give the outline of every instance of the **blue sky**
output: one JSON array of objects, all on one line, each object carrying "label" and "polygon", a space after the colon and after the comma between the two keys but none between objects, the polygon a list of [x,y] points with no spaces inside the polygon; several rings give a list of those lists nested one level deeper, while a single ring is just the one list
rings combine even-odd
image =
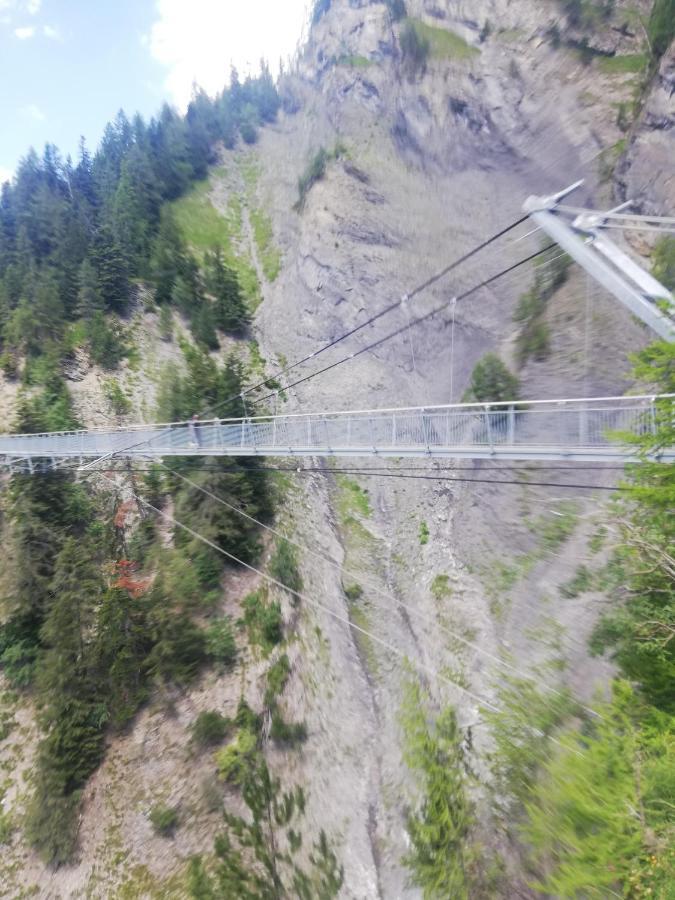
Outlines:
[{"label": "blue sky", "polygon": [[41,151],[46,141],[54,142],[64,154],[75,154],[80,134],[84,135],[91,150],[95,148],[106,122],[122,107],[130,115],[137,111],[149,118],[165,99],[184,109],[195,80],[211,94],[223,87],[232,62],[242,71],[256,68],[260,56],[266,56],[275,70],[280,57],[290,57],[300,39],[307,16],[307,0],[0,0],[0,156],[0,180],[9,176],[30,145]]}]

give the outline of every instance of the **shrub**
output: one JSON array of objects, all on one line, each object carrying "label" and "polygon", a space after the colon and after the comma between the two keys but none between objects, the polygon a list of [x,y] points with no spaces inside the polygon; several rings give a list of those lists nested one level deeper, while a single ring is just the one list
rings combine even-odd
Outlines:
[{"label": "shrub", "polygon": [[237,734],[235,739],[226,747],[216,753],[215,758],[219,775],[224,780],[237,785],[243,783],[255,759],[257,752],[257,736],[246,728],[242,728]]},{"label": "shrub", "polygon": [[281,642],[283,637],[281,608],[278,602],[268,603],[263,592],[259,590],[247,596],[243,601],[244,611],[244,622],[247,628],[251,642],[256,643],[265,649],[269,649],[273,646]]},{"label": "shrub", "polygon": [[17,359],[14,353],[9,350],[5,350],[0,356],[0,368],[3,372],[6,378],[11,379],[16,379],[18,372],[18,368]]},{"label": "shrub", "polygon": [[238,704],[237,712],[235,716],[235,723],[238,728],[246,729],[252,733],[257,734],[260,730],[260,717],[256,715],[244,698],[242,696]]},{"label": "shrub", "polygon": [[203,711],[197,717],[191,727],[192,735],[191,739],[197,746],[201,748],[221,743],[230,727],[231,723],[229,719],[223,716],[217,711]]},{"label": "shrub", "polygon": [[430,590],[433,597],[438,601],[451,596],[452,594],[452,589],[449,583],[449,576],[446,574],[438,574],[433,579]]},{"label": "shrub", "polygon": [[10,644],[0,653],[0,666],[11,686],[15,688],[26,688],[32,683],[35,673],[36,662],[39,648],[29,640],[22,639]]},{"label": "shrub", "polygon": [[177,807],[171,807],[161,804],[157,804],[150,810],[149,817],[155,833],[163,837],[172,837],[179,823],[179,812]]},{"label": "shrub", "polygon": [[103,313],[98,310],[87,324],[87,334],[91,359],[96,364],[106,369],[115,369],[125,353],[125,345],[118,330],[109,325]]},{"label": "shrub", "polygon": [[426,545],[428,542],[430,534],[428,525],[425,521],[421,521],[419,528],[419,539],[420,545]]},{"label": "shrub", "polygon": [[277,743],[289,746],[293,746],[303,742],[307,739],[307,728],[304,722],[292,723],[286,723],[279,712],[275,710],[272,717],[272,722],[270,730],[270,737]]},{"label": "shrub", "polygon": [[109,404],[113,412],[117,415],[123,415],[128,414],[131,410],[131,402],[122,390],[118,382],[113,379],[107,379],[104,383],[104,393]]},{"label": "shrub", "polygon": [[496,354],[488,352],[476,365],[472,373],[470,388],[465,396],[470,400],[481,403],[514,400],[518,399],[519,385],[519,379],[510,372],[506,366]]},{"label": "shrub", "polygon": [[267,675],[267,684],[264,701],[266,706],[270,707],[283,690],[290,674],[290,663],[287,655],[283,654],[269,669]]},{"label": "shrub", "polygon": [[406,67],[411,75],[425,68],[430,52],[430,43],[428,39],[420,34],[413,22],[407,21],[403,27],[400,37],[400,44],[402,56]]},{"label": "shrub", "polygon": [[4,844],[8,844],[14,830],[14,826],[9,814],[0,810],[0,846]]},{"label": "shrub", "polygon": [[171,342],[173,338],[173,317],[171,309],[168,305],[163,305],[160,311],[158,325],[159,334],[161,339],[166,342]]},{"label": "shrub", "polygon": [[300,599],[294,595],[302,590],[303,584],[298,568],[295,549],[287,540],[282,538],[278,543],[274,554],[270,562],[269,574],[291,592],[291,599],[295,604]]},{"label": "shrub", "polygon": [[308,194],[313,185],[324,177],[326,170],[327,164],[330,159],[330,154],[322,146],[317,152],[310,162],[307,168],[298,181],[298,199],[294,207],[297,211],[301,211],[304,207],[306,200]]},{"label": "shrub", "polygon": [[594,580],[592,572],[584,565],[580,565],[572,579],[560,587],[560,592],[563,597],[570,599],[577,597],[580,594],[592,589]]},{"label": "shrub", "polygon": [[344,592],[347,599],[351,602],[357,602],[363,595],[363,589],[360,585],[355,583],[344,587]]},{"label": "shrub", "polygon": [[206,630],[206,650],[209,656],[224,667],[231,666],[236,659],[237,649],[234,634],[230,617],[224,616],[210,624]]}]

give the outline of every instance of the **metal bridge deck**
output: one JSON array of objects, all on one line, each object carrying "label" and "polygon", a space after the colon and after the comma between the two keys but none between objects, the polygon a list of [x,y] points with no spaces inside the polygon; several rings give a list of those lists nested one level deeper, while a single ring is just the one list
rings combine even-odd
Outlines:
[{"label": "metal bridge deck", "polygon": [[[0,460],[11,467],[32,470],[37,459],[55,464],[121,457],[216,456],[269,456],[273,457],[332,456],[427,457],[519,460],[632,461],[637,455],[626,436],[640,436],[654,432],[658,418],[675,412],[675,395],[539,401],[495,404],[474,404],[273,416],[241,419],[209,420],[84,431],[0,436]],[[658,458],[664,461],[675,461],[675,448],[664,448]]]}]

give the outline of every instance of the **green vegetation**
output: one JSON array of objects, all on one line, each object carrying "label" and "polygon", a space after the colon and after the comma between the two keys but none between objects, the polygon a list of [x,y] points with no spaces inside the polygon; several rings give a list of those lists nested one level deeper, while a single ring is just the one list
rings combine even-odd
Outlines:
[{"label": "green vegetation", "polygon": [[495,353],[487,353],[474,367],[471,378],[471,382],[463,398],[463,402],[500,402],[518,399],[519,387],[519,379],[510,372],[506,366]]},{"label": "green vegetation", "polygon": [[290,542],[282,538],[278,542],[274,553],[270,561],[269,570],[269,575],[284,586],[290,593],[292,602],[296,605],[299,601],[298,593],[302,591],[303,584],[298,567],[296,550]]},{"label": "green vegetation", "polygon": [[374,64],[373,61],[364,56],[358,55],[342,55],[337,60],[337,65],[352,68],[365,69],[370,67]]},{"label": "green vegetation", "polygon": [[451,597],[453,592],[452,588],[450,585],[450,577],[446,574],[437,574],[433,580],[430,589],[432,596],[438,601]]},{"label": "green vegetation", "polygon": [[654,58],[657,62],[666,51],[675,37],[675,0],[654,0],[648,24],[648,32]]},{"label": "green vegetation", "polygon": [[118,382],[113,379],[107,379],[104,383],[104,392],[107,400],[113,412],[117,415],[127,415],[131,410],[131,403],[129,399],[122,390]]},{"label": "green vegetation", "polygon": [[[613,509],[618,537],[610,564],[603,575],[612,605],[596,629],[591,646],[595,652],[611,651],[624,677],[614,682],[612,699],[599,707],[595,716],[580,708],[566,692],[552,694],[523,679],[502,680],[497,699],[501,712],[486,711],[496,743],[490,761],[495,779],[494,793],[512,837],[519,836],[531,875],[530,886],[543,895],[561,897],[670,897],[675,876],[675,694],[672,687],[675,674],[675,584],[672,562],[675,529],[671,512],[675,496],[674,467],[652,462],[653,450],[675,441],[671,402],[665,401],[656,416],[657,432],[634,439],[642,461],[630,467],[627,489]],[[653,344],[636,355],[636,379],[669,392],[675,387],[675,349],[665,342]],[[562,593],[571,596],[589,588],[593,575],[582,565]],[[544,532],[544,548],[551,552],[570,531],[571,524]]]},{"label": "green vegetation", "polygon": [[252,208],[250,215],[255,240],[261,265],[266,278],[271,282],[275,280],[279,273],[281,265],[281,255],[279,250],[274,246],[272,225],[270,217],[261,210]]},{"label": "green vegetation", "polygon": [[531,356],[536,360],[546,359],[549,352],[549,330],[543,319],[549,300],[565,282],[570,263],[569,256],[558,257],[553,250],[539,256],[535,264],[535,278],[532,287],[520,297],[513,319],[520,326],[517,344],[519,362],[522,366]]},{"label": "green vegetation", "polygon": [[225,616],[210,623],[206,630],[206,651],[210,657],[224,668],[232,665],[236,659],[237,651],[231,620],[229,616]]},{"label": "green vegetation", "polygon": [[458,900],[481,895],[480,854],[472,839],[475,816],[469,796],[461,738],[453,708],[447,707],[436,715],[432,715],[430,697],[416,681],[409,680],[406,686],[400,717],[404,738],[404,759],[420,784],[421,801],[408,816],[407,827],[411,848],[402,861],[409,868],[411,885],[421,888],[424,900]]},{"label": "green vegetation", "polygon": [[560,587],[560,594],[567,599],[571,599],[593,589],[594,585],[594,580],[593,573],[584,565],[580,565],[577,569],[573,578]]},{"label": "green vegetation", "polygon": [[179,823],[179,811],[177,807],[170,807],[163,804],[159,804],[152,807],[149,814],[149,817],[155,833],[163,837],[172,837]]},{"label": "green vegetation", "polygon": [[242,794],[249,815],[243,817],[224,811],[225,832],[215,840],[213,861],[205,865],[201,857],[194,857],[190,862],[189,883],[190,895],[197,900],[219,897],[276,898],[319,898],[327,900],[337,897],[344,880],[343,869],[330,845],[325,832],[321,831],[303,867],[298,856],[302,846],[302,835],[298,827],[305,812],[305,796],[300,786],[284,792],[280,780],[272,776],[262,757],[257,757],[246,771]]},{"label": "green vegetation", "polygon": [[430,535],[428,524],[424,521],[422,521],[419,526],[418,536],[420,545],[424,546],[428,543]]},{"label": "green vegetation", "polygon": [[243,601],[244,615],[243,620],[248,632],[249,641],[259,646],[267,653],[283,640],[283,621],[280,604],[276,601],[272,602],[268,600],[265,588],[260,588],[259,590],[248,595]]},{"label": "green vegetation", "polygon": [[461,61],[467,61],[480,53],[479,49],[471,46],[461,37],[449,29],[432,26],[418,20],[409,18],[405,20],[401,36],[401,46],[404,57],[408,55],[415,68],[423,66],[427,58],[447,59]]},{"label": "green vegetation", "polygon": [[608,182],[612,180],[618,161],[625,151],[627,147],[627,139],[621,139],[611,146],[602,151],[598,159],[598,168],[599,176],[602,182]]},{"label": "green vegetation", "polygon": [[606,57],[599,58],[598,65],[601,71],[605,74],[636,74],[644,71],[648,63],[648,57],[644,54],[629,54],[620,56]]},{"label": "green vegetation", "polygon": [[267,685],[265,693],[265,705],[269,707],[274,703],[276,699],[282,692],[290,674],[290,662],[287,655],[284,652],[269,669],[267,675]]},{"label": "green vegetation", "polygon": [[652,270],[654,275],[664,286],[672,291],[675,291],[675,237],[666,236],[659,239],[655,245],[652,256],[653,269]]},{"label": "green vegetation", "polygon": [[196,718],[191,727],[192,734],[191,739],[194,744],[199,748],[203,748],[215,745],[222,742],[230,729],[231,723],[229,719],[216,711],[203,711]]},{"label": "green vegetation", "polygon": [[219,775],[224,780],[237,785],[242,785],[247,777],[256,757],[258,741],[257,734],[244,727],[238,731],[234,740],[226,747],[214,755]]},{"label": "green vegetation", "polygon": [[404,67],[407,72],[411,77],[420,71],[424,72],[431,49],[429,39],[422,33],[421,29],[417,28],[412,20],[406,20],[401,30],[400,37],[400,44]]},{"label": "green vegetation", "polygon": [[347,599],[352,603],[354,603],[361,599],[363,595],[363,588],[358,584],[355,583],[344,587],[344,592]]},{"label": "green vegetation", "polygon": [[298,180],[298,199],[293,207],[295,211],[301,212],[305,205],[306,199],[312,187],[324,177],[329,163],[345,155],[345,148],[339,140],[331,152],[321,146],[309,163],[305,171]]},{"label": "green vegetation", "polygon": [[358,515],[364,518],[368,518],[372,516],[372,510],[367,489],[363,488],[353,479],[343,475],[337,475],[336,480],[340,492],[338,502],[338,510],[341,518],[344,522],[350,520],[353,516]]}]

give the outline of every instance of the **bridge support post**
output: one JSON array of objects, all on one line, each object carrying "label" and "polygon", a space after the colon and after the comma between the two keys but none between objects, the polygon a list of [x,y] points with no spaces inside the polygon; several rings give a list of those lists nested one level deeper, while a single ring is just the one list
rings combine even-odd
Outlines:
[{"label": "bridge support post", "polygon": [[485,404],[483,413],[488,441],[491,450],[494,450],[494,445],[491,424],[490,418],[489,405]]},{"label": "bridge support post", "polygon": [[508,423],[507,440],[509,445],[513,445],[515,442],[515,409],[513,404],[508,407]]}]

